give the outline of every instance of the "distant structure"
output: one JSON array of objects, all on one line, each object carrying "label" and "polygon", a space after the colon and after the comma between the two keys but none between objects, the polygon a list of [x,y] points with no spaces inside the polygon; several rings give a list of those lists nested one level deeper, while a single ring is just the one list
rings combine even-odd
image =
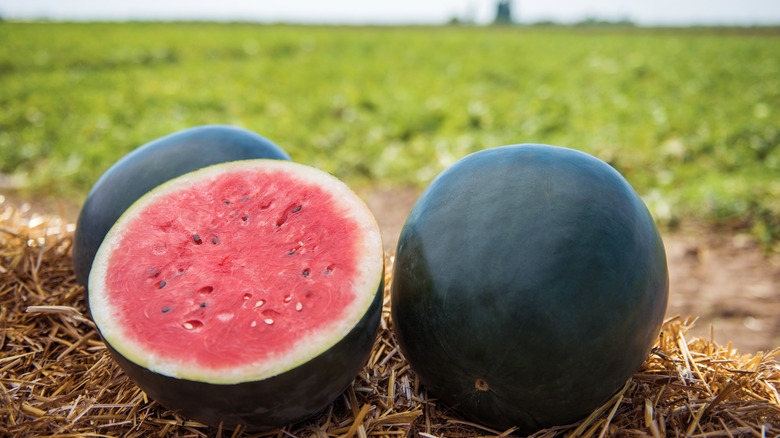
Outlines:
[{"label": "distant structure", "polygon": [[496,16],[494,22],[496,24],[510,24],[513,22],[511,12],[511,0],[499,0],[497,4],[496,12]]}]

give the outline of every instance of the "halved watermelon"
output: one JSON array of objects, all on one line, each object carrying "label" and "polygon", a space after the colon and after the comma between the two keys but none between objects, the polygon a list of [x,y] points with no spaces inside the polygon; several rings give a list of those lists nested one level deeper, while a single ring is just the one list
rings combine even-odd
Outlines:
[{"label": "halved watermelon", "polygon": [[127,374],[153,398],[165,406],[203,423],[233,428],[243,423],[252,431],[279,427],[316,413],[337,397],[356,376],[373,346],[381,310],[384,264],[382,244],[377,224],[368,208],[347,186],[329,174],[304,165],[278,160],[245,160],[214,165],[178,177],[145,194],[125,212],[107,234],[95,258],[89,278],[89,300],[93,319],[108,347]]}]

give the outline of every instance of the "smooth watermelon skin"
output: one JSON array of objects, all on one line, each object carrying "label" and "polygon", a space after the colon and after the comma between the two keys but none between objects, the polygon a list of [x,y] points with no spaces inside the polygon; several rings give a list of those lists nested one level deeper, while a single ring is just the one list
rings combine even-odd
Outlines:
[{"label": "smooth watermelon skin", "polygon": [[223,125],[204,125],[183,130],[157,139],[139,147],[123,157],[113,165],[99,178],[90,191],[80,212],[74,236],[72,255],[77,282],[86,288],[92,263],[99,247],[109,230],[124,211],[143,195],[157,186],[173,178],[203,167],[224,162],[258,158],[292,160],[281,148],[263,136],[242,128]]},{"label": "smooth watermelon skin", "polygon": [[350,385],[368,359],[376,339],[382,308],[384,284],[382,280],[370,306],[357,325],[341,340],[325,352],[305,363],[284,373],[263,380],[234,384],[216,384],[170,377],[151,371],[128,360],[106,343],[111,354],[126,374],[153,399],[165,407],[186,417],[214,427],[221,427],[232,430],[243,424],[245,431],[256,432],[278,428],[301,421],[323,410],[331,403]]},{"label": "smooth watermelon skin", "polygon": [[517,427],[519,433],[530,433],[550,426],[568,424],[581,419],[607,401],[628,380],[646,358],[659,333],[668,300],[668,275],[665,252],[659,232],[645,205],[626,180],[606,163],[580,151],[545,145],[512,145],[480,151],[465,157],[440,174],[422,194],[407,219],[399,240],[394,267],[391,304],[393,324],[402,352],[431,394],[472,420],[499,429]]}]

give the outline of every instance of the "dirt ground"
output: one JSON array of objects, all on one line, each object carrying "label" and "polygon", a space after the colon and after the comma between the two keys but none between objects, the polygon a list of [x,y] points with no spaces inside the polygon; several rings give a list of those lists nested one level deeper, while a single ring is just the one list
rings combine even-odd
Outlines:
[{"label": "dirt ground", "polygon": [[[713,230],[687,229],[663,233],[670,276],[670,293],[667,316],[698,317],[697,322],[689,336],[711,338],[720,345],[726,346],[729,342],[742,353],[755,353],[780,347],[780,254],[767,255],[746,236],[738,234],[719,234]],[[406,217],[420,193],[413,189],[374,189],[360,193],[376,216],[380,226],[387,251],[393,253]]]},{"label": "dirt ground", "polygon": [[[780,347],[780,254],[767,255],[746,236],[737,234],[723,234],[692,227],[681,231],[663,233],[670,275],[670,296],[667,316],[697,317],[698,321],[689,336],[711,337],[719,344],[725,346],[730,342],[742,353],[755,353]],[[416,189],[390,189],[374,188],[359,191],[359,195],[364,199],[378,220],[383,236],[387,253],[393,253],[405,219],[421,192]],[[76,205],[38,200],[33,202],[32,211],[63,216],[74,224],[80,207]],[[5,195],[5,205],[22,206],[21,198]]]}]

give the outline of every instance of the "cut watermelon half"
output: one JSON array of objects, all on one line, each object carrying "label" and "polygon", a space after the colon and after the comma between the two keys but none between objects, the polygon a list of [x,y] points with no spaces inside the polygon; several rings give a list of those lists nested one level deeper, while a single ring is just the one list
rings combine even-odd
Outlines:
[{"label": "cut watermelon half", "polygon": [[89,278],[89,302],[93,319],[108,347],[131,378],[162,404],[204,423],[232,427],[242,423],[255,430],[276,427],[301,419],[323,408],[352,381],[370,352],[378,325],[384,274],[384,259],[378,224],[362,200],[338,179],[322,171],[294,162],[261,159],[223,163],[191,172],[159,186],[135,202],[111,228],[96,255]]}]

